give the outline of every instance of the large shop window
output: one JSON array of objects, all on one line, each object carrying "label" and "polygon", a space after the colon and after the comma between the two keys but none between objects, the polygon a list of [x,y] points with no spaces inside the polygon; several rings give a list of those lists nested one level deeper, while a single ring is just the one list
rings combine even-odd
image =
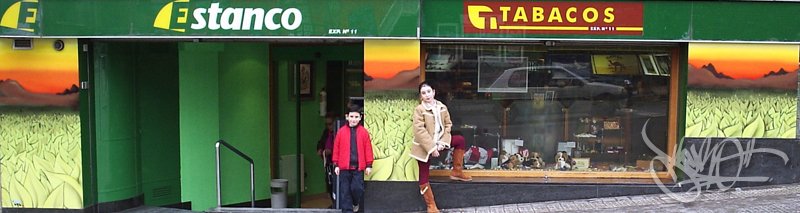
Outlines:
[{"label": "large shop window", "polygon": [[[667,136],[671,59],[669,54],[672,47],[637,46],[569,47],[548,47],[537,45],[441,45],[425,45],[425,79],[435,82],[437,98],[449,107],[453,123],[453,132],[465,137],[468,149],[464,160],[467,168],[480,170],[549,171],[565,171],[643,172],[666,171],[664,165],[657,162],[651,169],[650,162],[656,154],[647,145],[642,134],[643,129],[652,144],[662,150],[666,150]],[[434,169],[446,169],[452,157],[433,160]]]}]

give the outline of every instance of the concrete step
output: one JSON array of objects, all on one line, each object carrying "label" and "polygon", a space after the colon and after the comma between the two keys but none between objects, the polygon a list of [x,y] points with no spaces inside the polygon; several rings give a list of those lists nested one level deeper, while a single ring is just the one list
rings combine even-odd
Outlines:
[{"label": "concrete step", "polygon": [[194,213],[194,212],[190,210],[171,208],[160,207],[146,206],[142,206],[130,209],[129,209],[119,212],[120,213]]},{"label": "concrete step", "polygon": [[337,212],[341,212],[341,210],[333,209],[316,209],[302,208],[304,209],[296,208],[262,208],[240,207],[222,207],[220,208],[213,208],[206,211],[206,212],[211,213],[250,213],[271,212],[294,213],[318,213]]}]

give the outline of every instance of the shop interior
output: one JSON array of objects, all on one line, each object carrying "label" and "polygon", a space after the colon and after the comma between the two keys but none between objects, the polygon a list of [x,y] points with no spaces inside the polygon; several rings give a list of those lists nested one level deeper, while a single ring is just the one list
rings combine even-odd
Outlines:
[{"label": "shop interior", "polygon": [[[656,160],[653,167],[649,165],[655,154],[645,141],[662,150],[666,150],[667,140],[670,77],[673,72],[672,53],[676,47],[667,45],[613,44],[595,45],[493,44],[427,44],[423,46],[425,61],[424,70],[425,79],[435,84],[437,98],[448,106],[453,123],[452,131],[463,136],[468,148],[465,157],[465,168],[479,170],[513,170],[635,172],[665,171],[665,166]],[[432,161],[432,169],[449,169],[452,158],[448,156]]]}]

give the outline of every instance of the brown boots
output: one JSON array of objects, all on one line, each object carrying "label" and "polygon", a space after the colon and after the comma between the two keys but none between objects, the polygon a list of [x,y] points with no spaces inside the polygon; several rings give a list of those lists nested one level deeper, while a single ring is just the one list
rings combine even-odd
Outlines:
[{"label": "brown boots", "polygon": [[432,191],[430,187],[430,183],[426,183],[422,185],[420,185],[420,192],[426,204],[427,212],[430,213],[439,213],[439,211],[435,203],[434,197]]},{"label": "brown boots", "polygon": [[471,181],[472,177],[463,173],[463,166],[465,150],[461,149],[454,149],[453,158],[453,166],[450,177],[451,180],[464,181]]},{"label": "brown boots", "polygon": [[[464,181],[471,181],[473,178],[463,173],[463,166],[465,150],[461,149],[454,149],[453,156],[453,168],[450,177],[451,180]],[[430,183],[426,183],[420,186],[420,193],[423,197],[426,204],[427,212],[430,213],[438,213],[439,211],[436,205],[432,190],[430,187]]]}]

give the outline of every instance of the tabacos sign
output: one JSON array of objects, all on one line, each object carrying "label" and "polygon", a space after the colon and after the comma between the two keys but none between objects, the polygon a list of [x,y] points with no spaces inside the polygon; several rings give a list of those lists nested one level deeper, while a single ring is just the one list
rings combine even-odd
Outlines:
[{"label": "tabacos sign", "polygon": [[217,31],[259,31],[294,30],[300,27],[303,19],[302,12],[296,8],[267,8],[235,7],[227,6],[217,2],[210,3],[196,8],[190,8],[189,0],[175,0],[164,5],[157,14],[152,26],[159,29],[169,30],[177,32],[185,32],[188,30],[193,30],[204,31],[208,30]]},{"label": "tabacos sign", "polygon": [[19,30],[33,33],[35,31],[35,27],[38,17],[38,0],[23,0],[21,1],[17,1],[13,3],[7,8],[3,11],[2,15],[0,18],[0,27],[15,29]]},{"label": "tabacos sign", "polygon": [[487,2],[463,1],[464,33],[541,34],[584,34],[607,35],[636,35],[641,36],[643,32],[643,7],[641,3],[603,2]]}]

